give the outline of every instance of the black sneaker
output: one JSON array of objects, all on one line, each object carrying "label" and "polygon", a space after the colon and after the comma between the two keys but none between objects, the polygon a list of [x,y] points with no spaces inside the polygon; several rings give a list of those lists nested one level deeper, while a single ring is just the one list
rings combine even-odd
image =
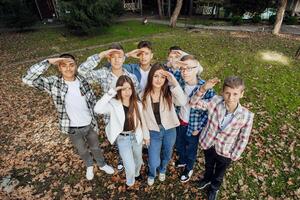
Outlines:
[{"label": "black sneaker", "polygon": [[143,155],[148,155],[148,149],[146,145],[143,145],[142,152]]},{"label": "black sneaker", "polygon": [[209,181],[204,180],[206,179],[201,179],[200,181],[199,179],[198,187],[199,185],[199,189],[203,189],[207,187],[207,186],[211,184],[211,182]]},{"label": "black sneaker", "polygon": [[189,170],[189,171],[185,169],[181,175],[180,180],[182,183],[188,182],[190,179],[193,173],[193,170]]},{"label": "black sneaker", "polygon": [[181,164],[179,161],[178,159],[177,162],[176,160],[174,166],[175,164],[175,168],[181,168],[186,166],[186,164]]},{"label": "black sneaker", "polygon": [[143,176],[140,174],[139,176],[135,177],[135,180],[138,181],[142,181],[143,180]]},{"label": "black sneaker", "polygon": [[208,193],[208,200],[217,200],[217,198],[219,190],[214,190],[210,189]]}]

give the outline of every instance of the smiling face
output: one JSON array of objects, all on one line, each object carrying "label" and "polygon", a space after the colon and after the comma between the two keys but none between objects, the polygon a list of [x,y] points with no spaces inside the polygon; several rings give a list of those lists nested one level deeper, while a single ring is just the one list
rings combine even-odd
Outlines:
[{"label": "smiling face", "polygon": [[153,76],[152,84],[154,88],[161,88],[164,84],[166,82],[166,78],[163,74],[164,70],[160,69],[156,71],[155,72]]},{"label": "smiling face", "polygon": [[70,81],[74,80],[75,79],[75,75],[77,70],[77,66],[75,62],[75,61],[70,59],[69,61],[64,61],[60,62],[60,65],[59,63],[58,68],[62,75],[65,80]]},{"label": "smiling face", "polygon": [[124,52],[122,51],[123,52],[112,53],[109,57],[108,59],[111,64],[112,68],[115,69],[121,69],[125,60]]},{"label": "smiling face", "polygon": [[150,65],[151,61],[151,60],[153,57],[153,55],[152,50],[146,47],[141,48],[139,49],[143,51],[139,54],[140,62],[140,64],[144,66]]},{"label": "smiling face", "polygon": [[241,97],[242,99],[244,92],[243,86],[239,86],[235,88],[232,88],[227,86],[223,88],[222,95],[224,99],[226,106],[228,106],[230,108],[235,108],[238,104]]}]

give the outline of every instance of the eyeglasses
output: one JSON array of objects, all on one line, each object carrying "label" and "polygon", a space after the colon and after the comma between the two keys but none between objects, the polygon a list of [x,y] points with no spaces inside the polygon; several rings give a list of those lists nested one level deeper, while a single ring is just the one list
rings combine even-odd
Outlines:
[{"label": "eyeglasses", "polygon": [[186,71],[191,72],[194,68],[198,68],[198,66],[194,66],[194,67],[180,68],[179,70],[182,72]]}]

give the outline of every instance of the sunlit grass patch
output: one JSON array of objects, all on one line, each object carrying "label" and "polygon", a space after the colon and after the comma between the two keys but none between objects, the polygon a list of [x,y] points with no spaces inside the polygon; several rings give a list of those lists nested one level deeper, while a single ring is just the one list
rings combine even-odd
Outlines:
[{"label": "sunlit grass patch", "polygon": [[259,52],[259,55],[262,60],[266,61],[275,62],[285,65],[289,65],[289,58],[286,56],[280,53],[273,51],[263,51]]}]

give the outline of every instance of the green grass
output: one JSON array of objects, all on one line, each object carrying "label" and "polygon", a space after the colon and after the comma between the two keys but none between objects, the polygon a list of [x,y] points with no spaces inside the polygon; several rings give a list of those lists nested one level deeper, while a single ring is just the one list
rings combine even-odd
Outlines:
[{"label": "green grass", "polygon": [[[20,44],[19,40],[13,40],[5,46],[10,50],[9,54],[14,55],[14,60],[20,60],[49,55],[58,52],[132,38],[134,40],[122,43],[126,51],[134,49],[141,38],[147,38],[153,42],[154,61],[165,61],[169,46],[178,45],[188,52],[196,56],[204,68],[202,78],[207,79],[216,76],[223,80],[227,76],[234,74],[243,77],[246,83],[245,98],[240,101],[255,113],[255,120],[251,139],[242,159],[232,164],[226,175],[219,199],[266,199],[270,197],[281,199],[296,199],[300,197],[296,194],[300,187],[300,173],[299,166],[300,152],[299,148],[300,138],[299,132],[300,128],[299,118],[300,108],[300,62],[292,58],[298,47],[297,42],[291,39],[284,39],[267,34],[245,33],[239,34],[243,37],[225,32],[217,32],[205,31],[198,33],[189,33],[181,29],[171,30],[167,27],[155,25],[143,26],[136,22],[125,22],[114,26],[108,29],[101,34],[90,37],[82,38],[71,36],[64,37],[60,35],[62,30],[44,30],[40,32],[21,34],[17,36],[25,42]],[[150,199],[172,197],[175,193],[175,198],[205,198],[202,191],[191,192],[196,183],[191,182],[183,185],[178,182],[178,172],[171,172],[164,183],[155,182],[155,186],[147,192],[143,191],[147,188],[145,182],[135,194],[141,197]],[[260,53],[267,51],[279,53],[288,58],[288,64],[283,64],[279,62],[263,60]],[[117,193],[115,189],[94,189],[90,196],[95,197],[108,196],[112,193],[119,197],[128,195],[128,193]],[[75,53],[81,63],[90,55],[108,48],[104,47],[83,51]],[[200,163],[195,168],[195,177],[203,171],[203,154],[200,149],[199,158]],[[111,184],[111,180],[96,178],[98,188],[104,183]],[[40,47],[39,53],[27,54],[21,54],[29,49],[33,50]],[[62,180],[68,180],[69,184],[76,184],[77,179],[66,177]],[[25,74],[26,68],[19,66],[18,73]],[[166,33],[157,37],[153,34],[165,32]],[[109,147],[105,147],[104,152],[110,152]],[[215,89],[220,92],[220,84]],[[289,147],[295,142],[293,150]],[[4,68],[4,72],[8,73],[9,69]],[[138,62],[132,59],[126,62]],[[123,185],[116,182],[116,187]],[[0,40],[5,42],[5,37]],[[60,189],[56,188],[61,195]]]},{"label": "green grass", "polygon": [[0,53],[5,54],[0,57],[0,65],[2,65],[24,60],[58,53],[96,45],[98,45],[130,39],[138,37],[143,38],[155,34],[170,31],[170,27],[150,23],[145,26],[141,22],[133,21],[126,22],[120,22],[108,27],[94,31],[92,35],[83,37],[71,35],[68,32],[65,28],[51,29],[44,29],[32,32],[20,33],[4,33],[1,35],[0,46]]}]

